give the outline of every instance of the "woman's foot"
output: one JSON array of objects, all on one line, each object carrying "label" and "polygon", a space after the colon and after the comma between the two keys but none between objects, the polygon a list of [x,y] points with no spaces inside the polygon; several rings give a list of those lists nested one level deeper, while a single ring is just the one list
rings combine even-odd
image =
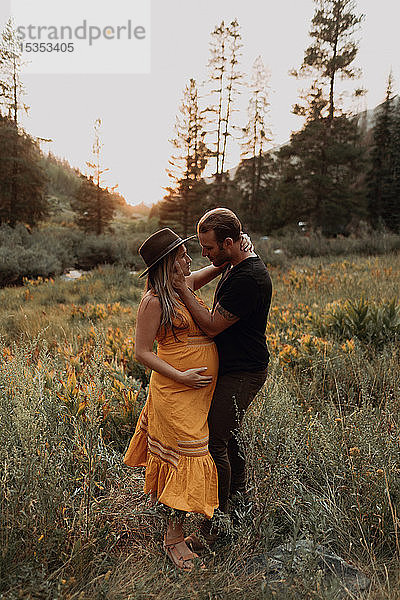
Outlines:
[{"label": "woman's foot", "polygon": [[217,541],[219,537],[218,534],[212,534],[210,533],[199,536],[193,533],[186,537],[185,536],[185,541],[189,547],[193,550],[198,551],[209,550],[212,545]]},{"label": "woman's foot", "polygon": [[199,533],[193,533],[186,537],[185,536],[185,541],[191,550],[198,551],[209,550],[212,545],[219,539],[219,534],[218,530],[215,525],[211,520],[207,519],[208,520],[203,520],[200,526]]},{"label": "woman's foot", "polygon": [[152,507],[156,505],[158,499],[156,494],[152,492],[153,493],[150,493],[148,500],[149,505]]},{"label": "woman's foot", "polygon": [[[199,557],[198,555],[191,551],[184,540],[183,535],[174,538],[170,536],[166,535],[164,541],[164,547],[167,555],[178,569],[186,571],[191,571],[194,566],[194,559]],[[201,568],[204,568],[203,564]]]}]

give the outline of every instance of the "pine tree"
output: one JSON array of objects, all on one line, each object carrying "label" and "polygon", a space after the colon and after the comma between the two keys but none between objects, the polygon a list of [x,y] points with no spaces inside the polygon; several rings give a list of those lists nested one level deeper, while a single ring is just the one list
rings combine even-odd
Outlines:
[{"label": "pine tree", "polygon": [[18,129],[14,120],[0,116],[0,223],[6,223],[12,226],[19,222],[30,225],[34,225],[48,214],[48,203],[45,195],[46,177],[41,165],[40,149],[35,141],[23,131]]},{"label": "pine tree", "polygon": [[394,106],[394,116],[392,140],[392,189],[390,207],[390,213],[388,216],[389,225],[392,230],[400,234],[400,98],[397,96]]},{"label": "pine tree", "polygon": [[357,221],[366,217],[366,209],[362,175],[364,168],[364,151],[361,145],[356,121],[348,119],[345,115],[334,119],[327,135],[327,124],[324,118],[310,120],[301,131],[292,135],[290,145],[282,149],[280,155],[286,163],[283,179],[295,181],[295,189],[288,207],[288,214],[297,221],[307,221],[312,228],[321,230],[325,235],[343,234]]},{"label": "pine tree", "polygon": [[214,177],[218,185],[222,183],[228,150],[228,138],[233,135],[232,117],[234,110],[235,99],[240,91],[243,77],[238,67],[242,44],[239,24],[236,19],[227,25],[224,21],[211,32],[210,52],[211,56],[208,65],[212,87],[210,94],[215,101],[208,109],[211,127],[209,134],[212,139],[210,146],[212,150],[212,155],[215,159],[215,168]]},{"label": "pine tree", "polygon": [[[314,0],[317,7],[312,22],[311,36],[316,41],[307,48],[300,71],[293,73],[298,76],[308,76],[313,75],[314,79],[310,89],[294,107],[294,113],[305,117],[305,124],[301,131],[292,135],[290,145],[279,154],[282,179],[279,186],[280,192],[286,194],[282,202],[288,206],[288,213],[302,221],[308,220],[314,228],[320,228],[327,234],[344,233],[366,214],[366,202],[363,172],[365,167],[364,152],[356,120],[351,115],[347,115],[338,108],[335,93],[335,84],[337,76],[352,78],[358,74],[352,65],[358,50],[353,36],[363,17],[354,14],[355,5],[354,0]],[[290,189],[289,181],[295,188]]]},{"label": "pine tree", "polygon": [[265,211],[273,177],[272,173],[273,161],[272,156],[264,151],[272,138],[271,131],[266,121],[269,106],[268,95],[268,75],[260,56],[254,61],[252,77],[250,85],[250,98],[248,106],[248,122],[243,129],[241,162],[235,174],[235,182],[240,187],[243,197],[242,208],[247,217],[248,224],[253,231],[263,229],[263,221],[262,217]]},{"label": "pine tree", "polygon": [[[38,167],[36,159],[39,153],[32,139],[22,131],[18,133],[18,111],[23,108],[27,111],[28,107],[21,101],[24,91],[20,75],[22,66],[20,42],[11,17],[6,24],[0,38],[0,116],[6,116],[8,120],[2,122],[3,134],[7,139],[7,145],[3,150],[7,155],[6,171],[2,175],[7,178],[7,186],[2,192],[3,216],[10,225],[21,220],[30,223],[34,223],[41,219],[47,211],[47,204],[42,193],[41,182],[45,177]],[[22,182],[27,171],[32,171],[33,205],[25,206],[26,201],[29,205],[29,200],[24,193],[29,182]]]},{"label": "pine tree", "polygon": [[399,231],[400,220],[400,100],[395,98],[393,92],[393,78],[390,72],[388,80],[385,99],[382,105],[378,107],[372,133],[371,164],[368,176],[369,192],[369,206],[372,223],[376,226],[382,224],[395,231]]},{"label": "pine tree", "polygon": [[28,108],[23,102],[24,88],[20,76],[22,65],[22,61],[21,57],[22,53],[19,39],[11,18],[10,18],[6,24],[0,39],[0,112],[7,115],[17,124],[18,120],[18,111],[21,109],[27,110]]},{"label": "pine tree", "polygon": [[[102,175],[110,169],[103,168],[101,160],[101,156],[103,144],[100,137],[101,119],[96,119],[94,127],[94,142],[92,148],[93,160],[86,163],[90,171],[89,177],[81,176],[81,184],[71,205],[73,209],[77,214],[76,219],[77,225],[87,232],[93,232],[99,235],[103,233],[109,228],[114,216],[115,210],[115,202],[112,194],[108,188],[103,185]],[[115,187],[110,190],[115,190]]]},{"label": "pine tree", "polygon": [[357,43],[354,39],[354,35],[363,19],[364,15],[356,15],[354,11],[356,10],[355,0],[314,0],[316,8],[312,21],[312,27],[309,35],[315,40],[306,50],[299,72],[293,71],[296,76],[309,76],[314,74],[315,79],[324,90],[324,94],[328,99],[328,123],[331,124],[334,118],[336,110],[335,95],[335,85],[338,76],[352,79],[358,75],[358,71],[352,66],[358,51]]},{"label": "pine tree", "polygon": [[371,168],[369,174],[369,208],[372,221],[375,226],[382,220],[386,225],[386,205],[387,201],[390,196],[391,180],[391,165],[392,137],[394,121],[394,103],[392,87],[392,74],[390,73],[387,86],[385,99],[382,105],[377,109],[375,121],[373,129],[373,137],[371,153]]},{"label": "pine tree", "polygon": [[199,96],[196,81],[191,78],[184,91],[175,126],[175,137],[171,141],[174,149],[174,153],[169,162],[169,168],[167,172],[171,180],[171,186],[166,189],[167,194],[160,208],[160,225],[175,227],[185,238],[193,229],[193,225],[201,210],[204,185],[201,178],[207,163],[208,150],[205,144],[204,117],[199,104]]},{"label": "pine tree", "polygon": [[88,177],[80,175],[81,183],[71,203],[71,207],[76,213],[75,221],[79,228],[88,233],[94,233],[97,235],[104,233],[109,227],[114,215],[114,204],[112,196],[108,190],[97,185],[92,177]]}]

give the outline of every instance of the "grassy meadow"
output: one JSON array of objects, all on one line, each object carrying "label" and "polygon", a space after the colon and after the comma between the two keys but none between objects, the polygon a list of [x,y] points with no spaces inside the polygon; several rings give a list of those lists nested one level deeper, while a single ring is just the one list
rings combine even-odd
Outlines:
[{"label": "grassy meadow", "polygon": [[[307,539],[330,549],[366,573],[373,583],[366,599],[400,599],[400,538],[398,510],[400,502],[400,304],[400,254],[389,253],[376,256],[316,256],[282,260],[277,254],[270,268],[274,291],[267,336],[272,359],[267,384],[249,410],[241,435],[248,451],[249,503],[238,507],[230,539],[205,556],[206,572],[177,573],[162,551],[163,512],[150,507],[142,492],[143,472],[123,466],[122,457],[145,399],[149,373],[134,361],[135,317],[144,282],[123,266],[102,266],[74,282],[57,279],[24,280],[24,286],[0,289],[0,599],[101,600],[193,600],[280,598],[338,598],[344,592],[336,584],[326,586],[313,567],[289,576],[281,590],[267,586],[261,574],[249,574],[237,567],[238,560],[265,552],[289,540]],[[213,288],[211,284],[200,293],[210,303]],[[194,516],[187,521],[188,532],[198,526]]]}]

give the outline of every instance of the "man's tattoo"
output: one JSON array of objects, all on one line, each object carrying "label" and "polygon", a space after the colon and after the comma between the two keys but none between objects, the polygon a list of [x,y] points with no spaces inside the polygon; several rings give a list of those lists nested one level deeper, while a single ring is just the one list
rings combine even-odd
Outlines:
[{"label": "man's tattoo", "polygon": [[230,321],[235,320],[237,320],[237,316],[235,315],[234,315],[225,309],[219,304],[217,304],[216,309],[225,319]]}]

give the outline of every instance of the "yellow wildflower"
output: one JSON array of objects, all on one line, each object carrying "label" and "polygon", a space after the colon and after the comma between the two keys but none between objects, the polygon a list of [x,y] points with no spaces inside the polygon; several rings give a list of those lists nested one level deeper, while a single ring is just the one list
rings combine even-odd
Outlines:
[{"label": "yellow wildflower", "polygon": [[349,449],[349,452],[350,456],[358,456],[360,453],[360,449],[357,447],[353,447]]}]

